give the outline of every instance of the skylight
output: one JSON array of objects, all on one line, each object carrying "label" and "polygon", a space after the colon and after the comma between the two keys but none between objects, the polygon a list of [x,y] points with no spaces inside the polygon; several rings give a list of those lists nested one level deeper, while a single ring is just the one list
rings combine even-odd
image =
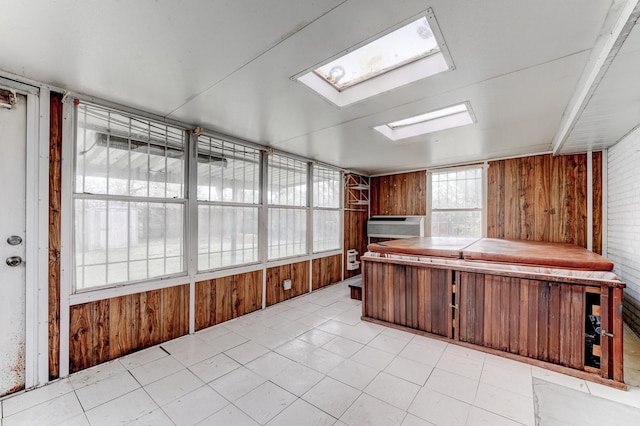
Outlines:
[{"label": "skylight", "polygon": [[422,17],[345,55],[314,70],[315,73],[339,90],[344,89],[429,55],[441,52],[426,17]]},{"label": "skylight", "polygon": [[368,43],[349,49],[347,53],[326,63],[292,77],[309,87],[337,106],[342,107],[413,82],[454,68],[452,61],[433,13],[429,8],[426,14],[412,19],[403,25]]},{"label": "skylight", "polygon": [[393,141],[457,127],[473,123],[475,122],[469,102],[463,103],[422,114],[375,127],[373,128]]}]

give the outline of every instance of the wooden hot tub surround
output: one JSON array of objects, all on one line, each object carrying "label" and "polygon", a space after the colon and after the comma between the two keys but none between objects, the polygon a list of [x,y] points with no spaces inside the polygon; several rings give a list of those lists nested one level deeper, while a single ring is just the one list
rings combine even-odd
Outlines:
[{"label": "wooden hot tub surround", "polygon": [[[528,250],[539,255],[523,258],[524,249],[515,251],[511,257],[507,251],[526,246],[529,242],[485,239],[476,242],[463,240],[444,242],[426,238],[413,238],[370,245],[369,252],[363,256],[363,319],[435,336],[453,343],[516,359],[597,382],[624,388],[622,359],[623,353],[622,293],[625,286],[611,271],[613,264],[605,258],[578,247],[564,244],[533,243]],[[424,250],[411,251],[412,241]]]}]

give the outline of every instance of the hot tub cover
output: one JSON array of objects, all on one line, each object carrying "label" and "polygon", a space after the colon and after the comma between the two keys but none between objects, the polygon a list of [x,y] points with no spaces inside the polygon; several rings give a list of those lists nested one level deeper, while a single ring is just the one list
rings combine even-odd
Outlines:
[{"label": "hot tub cover", "polygon": [[415,256],[431,256],[453,258],[460,258],[463,249],[479,239],[473,238],[439,237],[415,237],[376,243],[368,244],[368,250],[372,252],[404,254]]},{"label": "hot tub cover", "polygon": [[462,250],[463,259],[471,261],[496,262],[547,267],[567,268],[579,270],[602,271],[612,271],[614,266],[613,262],[597,254],[575,245],[566,243],[558,243],[482,238]]}]

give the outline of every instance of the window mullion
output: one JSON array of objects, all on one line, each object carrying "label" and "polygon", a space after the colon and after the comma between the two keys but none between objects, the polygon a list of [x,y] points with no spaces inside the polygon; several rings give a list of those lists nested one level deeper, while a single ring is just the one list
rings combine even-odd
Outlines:
[{"label": "window mullion", "polygon": [[198,247],[198,206],[197,202],[198,154],[198,136],[191,130],[186,133],[186,168],[185,175],[187,179],[187,198],[186,231],[187,256],[186,263],[187,271],[189,276],[195,276],[197,271]]},{"label": "window mullion", "polygon": [[313,206],[314,186],[314,180],[313,175],[315,166],[309,162],[307,165],[307,188],[306,211],[307,220],[306,245],[306,253],[309,254],[313,253],[313,240],[314,242],[313,227],[314,224],[313,219],[313,211],[312,204]]}]

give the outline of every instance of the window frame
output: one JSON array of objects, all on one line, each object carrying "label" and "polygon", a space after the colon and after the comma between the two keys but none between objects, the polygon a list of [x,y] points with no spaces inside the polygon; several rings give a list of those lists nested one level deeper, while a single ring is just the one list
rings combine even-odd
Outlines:
[{"label": "window frame", "polygon": [[[175,279],[183,280],[188,274],[188,267],[189,250],[188,245],[189,233],[188,216],[189,206],[189,171],[190,139],[187,127],[176,123],[164,122],[160,120],[131,112],[125,109],[120,109],[94,102],[76,100],[72,106],[69,123],[70,129],[69,147],[68,152],[72,158],[69,179],[71,184],[69,194],[69,229],[71,244],[69,260],[71,266],[69,275],[71,279],[70,290],[72,296],[107,291],[117,288],[130,286],[163,280],[173,281]],[[77,276],[78,270],[76,242],[77,238],[76,226],[77,214],[76,204],[77,200],[92,200],[110,202],[142,203],[151,204],[182,205],[182,241],[181,245],[182,259],[182,272],[157,275],[141,279],[136,279],[103,284],[89,287],[78,288],[78,281]],[[80,104],[132,119],[140,120],[152,124],[180,129],[183,137],[182,192],[182,198],[167,198],[165,189],[165,197],[156,197],[135,195],[107,194],[96,194],[77,191],[78,165],[78,116]],[[106,252],[105,268],[108,268],[108,246]],[[105,281],[108,281],[108,271],[105,271]],[[131,177],[131,168],[129,164],[129,181]],[[146,262],[150,260],[147,250]],[[127,253],[127,262],[132,261]],[[83,180],[87,172],[83,171]],[[109,235],[107,217],[107,231]]]},{"label": "window frame", "polygon": [[[311,254],[312,240],[312,233],[311,204],[312,185],[310,171],[310,162],[279,152],[268,152],[265,160],[266,168],[266,179],[264,187],[264,194],[266,218],[265,219],[266,229],[263,231],[266,232],[265,259],[268,263],[278,263],[286,259],[306,257]],[[283,256],[271,257],[271,243],[272,233],[270,232],[272,213],[275,210],[287,210],[296,211],[304,213],[305,219],[305,231],[304,229],[305,240],[304,244],[305,250],[301,253],[286,254]],[[269,197],[271,186],[271,177],[272,159],[276,156],[280,157],[289,161],[305,164],[304,170],[300,170],[300,174],[304,173],[304,177],[306,189],[304,200],[304,204],[290,204],[274,203]]]},{"label": "window frame", "polygon": [[[312,165],[311,175],[312,179],[311,184],[311,231],[312,235],[310,252],[314,255],[332,252],[338,250],[342,250],[344,245],[343,236],[343,210],[344,196],[343,192],[344,184],[344,173],[339,169],[325,165],[316,164]],[[338,212],[339,219],[338,224],[338,247],[319,250],[315,250],[314,245],[316,241],[315,234],[315,212],[320,211]],[[338,207],[317,206],[315,201],[316,197],[315,187],[316,171],[322,169],[332,172],[338,172],[338,195]]]},{"label": "window frame", "polygon": [[[189,174],[189,179],[195,181],[194,202],[195,206],[195,223],[194,247],[195,268],[196,274],[204,274],[221,270],[243,267],[254,265],[261,263],[261,234],[262,199],[261,194],[263,190],[262,183],[263,170],[264,164],[262,160],[264,154],[262,150],[256,147],[208,134],[194,135],[196,150],[194,172]],[[247,208],[255,209],[257,231],[256,238],[256,258],[252,261],[219,266],[215,267],[201,268],[199,264],[200,251],[199,246],[200,224],[199,214],[201,206],[216,207]],[[199,145],[201,137],[209,139],[209,146],[211,147],[213,139],[222,145],[223,156],[225,144],[232,145],[234,152],[239,149],[247,149],[254,150],[257,155],[257,184],[253,184],[258,193],[253,202],[230,200],[232,201],[226,201],[222,198],[218,200],[203,200],[199,199],[197,190],[198,184],[198,159],[201,154]],[[212,252],[208,250],[208,255],[211,256]],[[224,185],[224,178],[221,183]]]},{"label": "window frame", "polygon": [[[313,164],[319,164],[307,158],[213,131],[196,128],[190,124],[158,116],[154,114],[102,100],[76,95],[72,101],[63,104],[63,134],[62,155],[68,165],[62,167],[62,202],[65,207],[61,213],[62,229],[61,239],[64,249],[61,254],[62,271],[61,276],[65,283],[63,293],[67,295],[69,306],[116,297],[192,283],[200,281],[261,270],[265,272],[268,268],[342,254],[342,248],[313,252]],[[80,289],[76,289],[75,205],[77,198],[101,197],[93,194],[76,194],[76,159],[77,141],[76,104],[85,103],[104,110],[109,110],[122,117],[139,119],[145,122],[179,129],[182,140],[180,147],[183,151],[181,176],[183,176],[181,198],[161,199],[169,203],[182,205],[183,220],[182,249],[182,271],[176,274],[148,277],[138,280],[132,280]],[[258,260],[253,263],[240,264],[199,271],[197,267],[198,241],[198,219],[197,138],[201,135],[258,150],[260,154],[259,202],[250,206],[258,208]],[[268,221],[269,207],[304,210],[304,224],[306,228],[306,253],[272,259],[268,258],[268,242],[269,236]],[[306,193],[304,206],[268,205],[268,162],[271,154],[305,163]],[[343,247],[344,216],[340,214],[338,239]],[[340,182],[340,211],[343,211],[344,182]],[[330,164],[318,163],[322,166],[343,173],[341,168]],[[147,203],[155,202],[155,198],[143,196],[140,201]],[[121,171],[121,177],[127,175],[126,171]],[[163,182],[172,182],[166,178]],[[121,197],[115,195],[110,198]],[[123,141],[118,140],[121,146]]]},{"label": "window frame", "polygon": [[[425,227],[425,235],[432,236],[432,226],[433,212],[452,212],[481,211],[481,223],[480,227],[481,235],[477,238],[484,238],[487,234],[487,178],[488,162],[483,163],[452,167],[430,169],[426,171],[427,179],[427,205],[426,207],[427,215]],[[459,208],[433,209],[433,174],[456,172],[466,169],[480,169],[481,189],[480,197],[481,203],[481,208]]]}]

